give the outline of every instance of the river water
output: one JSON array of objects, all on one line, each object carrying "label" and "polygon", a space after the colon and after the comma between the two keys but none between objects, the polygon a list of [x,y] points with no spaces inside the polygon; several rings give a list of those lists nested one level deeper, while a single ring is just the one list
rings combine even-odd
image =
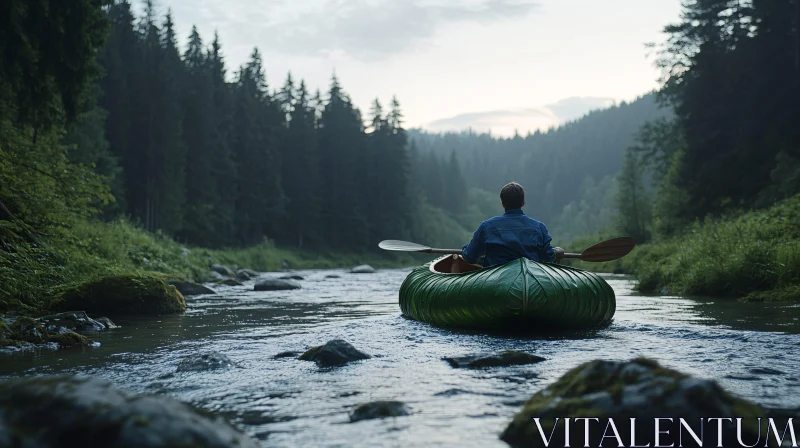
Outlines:
[{"label": "river water", "polygon": [[[397,301],[399,286],[410,269],[396,269],[367,274],[314,270],[296,272],[304,277],[300,291],[254,292],[250,281],[243,287],[218,287],[216,295],[189,297],[185,315],[150,319],[115,319],[120,328],[90,335],[101,347],[61,351],[48,350],[0,355],[0,377],[70,373],[103,377],[126,389],[164,394],[222,414],[267,447],[324,446],[359,447],[457,446],[506,447],[497,437],[527,398],[582,362],[595,359],[626,360],[639,356],[652,357],[666,366],[701,377],[717,379],[728,391],[771,408],[796,409],[800,406],[800,305],[744,304],[733,301],[641,296],[632,291],[633,281],[621,276],[606,276],[617,295],[617,310],[613,323],[605,329],[589,332],[524,338],[443,330],[401,317]],[[300,351],[336,338],[344,339],[374,358],[331,369],[319,369],[314,363],[272,356],[285,351]],[[468,370],[451,368],[441,357],[494,352],[509,349],[523,350],[548,359],[535,365]],[[412,410],[411,416],[349,423],[348,412],[357,404],[377,400],[401,400]],[[231,369],[205,372],[176,372],[177,364],[186,357],[211,350],[225,354],[237,365]]]}]

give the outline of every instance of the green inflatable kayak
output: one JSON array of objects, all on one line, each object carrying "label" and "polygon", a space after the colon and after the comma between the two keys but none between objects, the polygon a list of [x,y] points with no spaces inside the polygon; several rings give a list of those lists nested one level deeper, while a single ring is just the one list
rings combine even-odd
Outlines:
[{"label": "green inflatable kayak", "polygon": [[562,265],[537,262],[522,258],[489,268],[472,265],[448,255],[437,259],[415,269],[407,276],[400,288],[399,301],[402,314],[407,317],[439,326],[531,332],[545,330],[593,328],[610,322],[615,312],[616,304],[614,290],[599,276],[591,272]]}]

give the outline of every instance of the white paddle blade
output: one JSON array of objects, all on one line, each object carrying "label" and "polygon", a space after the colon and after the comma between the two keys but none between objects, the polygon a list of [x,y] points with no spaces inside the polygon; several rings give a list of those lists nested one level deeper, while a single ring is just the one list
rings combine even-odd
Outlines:
[{"label": "white paddle blade", "polygon": [[430,247],[410,242],[403,241],[397,240],[384,240],[379,243],[379,247],[382,249],[392,251],[397,251],[416,252],[428,250],[430,249]]}]

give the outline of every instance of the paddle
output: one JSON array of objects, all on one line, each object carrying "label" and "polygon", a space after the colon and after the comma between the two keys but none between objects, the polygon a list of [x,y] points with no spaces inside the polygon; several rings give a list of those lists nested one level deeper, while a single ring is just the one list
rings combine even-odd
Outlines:
[{"label": "paddle", "polygon": [[[601,262],[614,260],[623,257],[632,251],[635,246],[635,239],[628,237],[621,237],[601,242],[591,246],[579,254],[573,253],[564,253],[560,258],[577,258],[589,262]],[[379,247],[385,250],[395,251],[453,254],[461,254],[461,249],[438,249],[410,242],[395,240],[385,240],[379,243]]]},{"label": "paddle", "polygon": [[569,253],[565,253],[559,258],[577,258],[583,261],[592,262],[603,262],[618,259],[623,257],[632,251],[635,246],[635,239],[628,237],[621,237],[604,241],[593,245],[586,249],[581,254]]}]

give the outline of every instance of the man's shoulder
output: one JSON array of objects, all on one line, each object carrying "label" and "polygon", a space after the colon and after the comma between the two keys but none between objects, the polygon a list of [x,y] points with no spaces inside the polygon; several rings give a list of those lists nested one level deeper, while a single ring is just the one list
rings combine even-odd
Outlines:
[{"label": "man's shoulder", "polygon": [[503,222],[505,217],[501,215],[497,216],[495,216],[487,219],[482,222],[481,225],[483,227],[490,226],[497,223]]}]

